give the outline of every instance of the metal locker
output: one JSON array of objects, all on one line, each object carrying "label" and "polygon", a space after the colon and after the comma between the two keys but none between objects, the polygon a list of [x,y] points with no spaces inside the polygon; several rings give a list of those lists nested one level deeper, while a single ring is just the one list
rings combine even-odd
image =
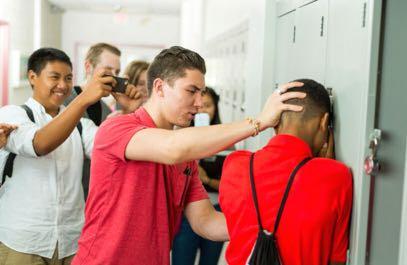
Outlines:
[{"label": "metal locker", "polygon": [[323,84],[325,79],[325,71],[327,36],[328,5],[328,0],[318,0],[296,9],[295,14],[295,21],[294,44],[293,56],[290,61],[291,67],[288,77],[291,80],[305,77],[313,79]]},{"label": "metal locker", "polygon": [[293,66],[294,61],[292,57],[294,46],[294,29],[295,12],[293,12],[280,17],[277,20],[277,25],[276,48],[276,75],[275,79],[278,84],[287,82],[290,80],[289,73]]}]

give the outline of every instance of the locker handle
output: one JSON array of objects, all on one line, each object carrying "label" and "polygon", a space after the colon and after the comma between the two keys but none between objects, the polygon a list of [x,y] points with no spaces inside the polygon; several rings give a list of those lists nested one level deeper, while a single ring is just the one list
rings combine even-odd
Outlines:
[{"label": "locker handle", "polygon": [[324,16],[322,16],[321,19],[320,34],[321,37],[325,36],[324,35]]}]

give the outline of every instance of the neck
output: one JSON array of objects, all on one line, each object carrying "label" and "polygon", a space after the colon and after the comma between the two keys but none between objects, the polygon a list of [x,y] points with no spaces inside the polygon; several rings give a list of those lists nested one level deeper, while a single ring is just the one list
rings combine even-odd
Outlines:
[{"label": "neck", "polygon": [[48,105],[44,103],[38,98],[34,95],[33,94],[33,99],[34,99],[40,104],[44,107],[46,113],[50,115],[52,117],[54,117],[58,115],[59,111],[59,107],[57,108],[52,107],[50,106],[46,106]]},{"label": "neck", "polygon": [[[308,129],[306,125],[297,127],[286,126],[280,127],[276,130],[276,134],[286,134],[294,136],[301,139],[306,142],[311,149],[313,149],[313,134],[309,132],[309,127]],[[313,152],[314,154],[314,150],[312,150]]]},{"label": "neck", "polygon": [[158,129],[159,128],[172,130],[174,128],[173,124],[172,124],[166,120],[162,110],[160,108],[156,101],[155,103],[153,97],[150,97],[147,102],[143,105],[144,108],[151,117]]}]

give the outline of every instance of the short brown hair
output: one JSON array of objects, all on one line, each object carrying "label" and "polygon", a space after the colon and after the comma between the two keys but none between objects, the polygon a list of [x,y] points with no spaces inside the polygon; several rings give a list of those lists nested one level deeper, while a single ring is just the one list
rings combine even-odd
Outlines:
[{"label": "short brown hair", "polygon": [[149,68],[147,74],[147,85],[149,93],[151,94],[153,83],[156,78],[159,78],[170,83],[176,78],[185,77],[185,70],[188,69],[192,70],[193,69],[199,70],[202,74],[206,74],[205,60],[197,53],[179,46],[174,46],[167,49],[162,50],[154,59]]},{"label": "short brown hair", "polygon": [[135,60],[128,64],[124,72],[124,73],[129,79],[129,83],[135,85],[137,85],[141,74],[142,72],[147,70],[150,64],[145,61],[141,61]]},{"label": "short brown hair", "polygon": [[99,57],[102,52],[106,50],[118,56],[121,56],[121,51],[116,47],[110,44],[106,43],[99,43],[92,45],[89,49],[86,55],[86,61],[89,61],[92,66],[95,67],[99,62]]}]

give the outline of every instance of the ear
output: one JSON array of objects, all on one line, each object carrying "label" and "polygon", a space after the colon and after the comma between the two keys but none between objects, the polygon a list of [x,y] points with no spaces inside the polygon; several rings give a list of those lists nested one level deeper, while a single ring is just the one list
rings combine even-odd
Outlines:
[{"label": "ear", "polygon": [[328,132],[329,118],[329,113],[325,113],[322,117],[320,121],[319,128],[319,129],[324,135]]},{"label": "ear", "polygon": [[153,82],[153,89],[152,87],[153,93],[156,93],[159,97],[163,97],[164,95],[164,90],[163,92],[164,85],[164,81],[160,78],[156,78]]},{"label": "ear", "polygon": [[29,70],[28,73],[27,72],[29,82],[32,87],[34,86],[35,79],[37,78],[37,75],[33,70]]},{"label": "ear", "polygon": [[92,64],[88,61],[90,60],[86,60],[84,64],[85,70],[85,76],[90,76],[92,74],[93,70],[94,70]]}]

